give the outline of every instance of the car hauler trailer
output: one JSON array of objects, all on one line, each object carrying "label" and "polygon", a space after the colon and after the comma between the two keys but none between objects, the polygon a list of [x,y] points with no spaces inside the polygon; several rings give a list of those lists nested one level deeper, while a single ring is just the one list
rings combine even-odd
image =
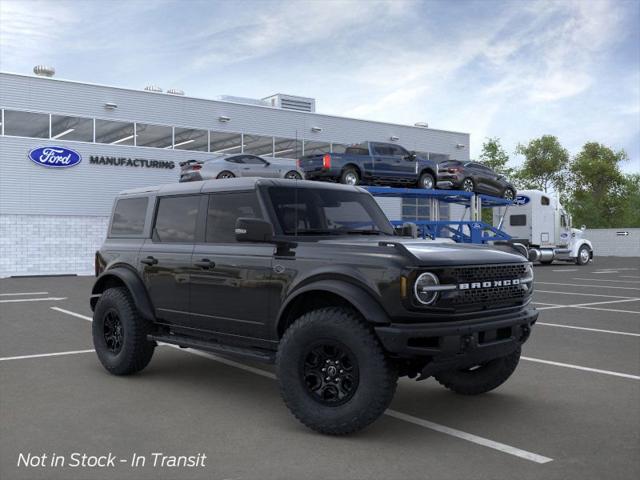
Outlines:
[{"label": "car hauler trailer", "polygon": [[518,242],[528,247],[530,260],[548,264],[556,260],[574,262],[581,266],[593,259],[593,248],[591,242],[583,237],[587,227],[583,226],[579,229],[573,228],[570,216],[557,199],[541,191],[535,190],[519,191],[515,200],[511,206],[500,207],[493,210],[493,224],[510,237],[512,242]]}]

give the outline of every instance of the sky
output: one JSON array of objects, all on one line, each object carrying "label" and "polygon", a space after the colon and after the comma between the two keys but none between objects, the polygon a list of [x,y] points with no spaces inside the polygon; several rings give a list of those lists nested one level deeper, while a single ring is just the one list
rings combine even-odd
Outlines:
[{"label": "sky", "polygon": [[0,0],[0,71],[29,74],[35,64],[53,65],[59,78],[139,89],[151,84],[184,90],[187,95],[208,98],[226,95],[261,98],[277,92],[316,98],[317,112],[403,124],[426,122],[433,128],[471,133],[471,157],[478,157],[485,137],[499,137],[516,166],[524,160],[513,153],[517,144],[545,134],[555,135],[573,156],[585,142],[596,141],[629,154],[629,161],[622,166],[625,172],[640,172],[640,0],[468,1],[354,0],[249,1],[87,0],[65,1]]}]

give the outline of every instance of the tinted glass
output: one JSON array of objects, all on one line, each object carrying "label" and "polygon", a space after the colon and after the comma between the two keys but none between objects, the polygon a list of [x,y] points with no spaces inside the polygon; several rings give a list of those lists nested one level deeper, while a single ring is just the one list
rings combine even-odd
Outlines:
[{"label": "tinted glass", "polygon": [[136,123],[136,146],[142,146],[160,148],[171,148],[173,144],[173,131],[171,127],[158,125]]},{"label": "tinted glass", "polygon": [[134,145],[134,124],[132,123],[116,121],[95,119],[95,134],[97,143],[128,145]]},{"label": "tinted glass", "polygon": [[391,155],[395,156],[404,157],[408,155],[409,155],[408,151],[406,150],[402,147],[401,146],[391,145],[389,148],[391,152]]},{"label": "tinted glass", "polygon": [[273,137],[269,137],[254,135],[245,135],[243,136],[244,140],[244,147],[243,152],[252,154],[257,155],[273,156]]},{"label": "tinted glass", "polygon": [[188,129],[175,127],[174,149],[187,150],[202,151],[206,152],[208,149],[208,133],[206,130]]},{"label": "tinted glass", "polygon": [[7,110],[4,111],[4,135],[42,138],[49,138],[49,115],[45,114]]},{"label": "tinted glass", "polygon": [[230,157],[224,160],[231,163],[237,163],[239,164],[244,163],[244,156],[233,156],[235,157]]},{"label": "tinted glass", "polygon": [[213,194],[209,197],[206,232],[206,242],[211,243],[236,243],[235,226],[237,218],[262,218],[261,212],[255,191],[249,192],[241,192]]},{"label": "tinted glass", "polygon": [[131,235],[139,235],[143,233],[144,226],[148,202],[148,197],[121,199],[117,201],[113,217],[110,233],[112,235],[124,236]]},{"label": "tinted glass", "polygon": [[242,140],[242,135],[237,133],[220,132],[212,131],[210,133],[210,152],[214,153],[229,154],[235,154],[242,153],[242,149],[243,145]]},{"label": "tinted glass", "polygon": [[195,241],[196,222],[200,197],[196,195],[192,196],[166,197],[160,199],[156,219],[154,234],[154,240],[162,242],[185,243]]},{"label": "tinted glass", "polygon": [[276,137],[274,139],[274,157],[293,158],[297,158],[302,156],[302,141],[293,139]]},{"label": "tinted glass", "polygon": [[392,235],[394,231],[374,199],[369,194],[348,191],[318,188],[272,187],[269,191],[269,196],[279,224],[284,234],[289,235],[329,235],[364,234],[374,232],[379,232]]},{"label": "tinted glass", "polygon": [[374,153],[377,155],[393,155],[393,149],[386,145],[376,144],[373,145]]},{"label": "tinted glass", "polygon": [[542,196],[541,199],[541,205],[548,206],[546,205],[550,205],[550,199],[548,197]]},{"label": "tinted glass", "polygon": [[262,159],[262,158],[250,155],[249,155],[242,157],[242,163],[249,164],[260,165],[264,165],[266,161]]},{"label": "tinted glass", "polygon": [[526,224],[526,215],[522,214],[518,215],[511,215],[510,218],[510,226],[525,226]]},{"label": "tinted glass", "polygon": [[56,115],[52,115],[51,126],[51,138],[54,139],[70,140],[88,142],[93,142],[93,120],[89,118],[84,118]]}]

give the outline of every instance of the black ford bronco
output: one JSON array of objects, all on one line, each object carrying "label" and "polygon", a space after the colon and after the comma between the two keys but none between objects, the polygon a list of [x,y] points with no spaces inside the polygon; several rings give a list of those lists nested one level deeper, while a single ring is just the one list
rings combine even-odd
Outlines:
[{"label": "black ford bronco", "polygon": [[460,394],[473,395],[493,390],[507,380],[518,364],[521,348],[538,316],[531,303],[533,284],[532,264],[509,246],[495,248],[413,239],[394,229],[372,196],[360,187],[291,180],[242,178],[167,185],[122,192],[115,201],[107,239],[96,257],[96,280],[90,301],[94,312],[93,339],[98,358],[109,372],[120,376],[140,371],[149,363],[158,342],[274,363],[284,402],[301,422],[320,433],[347,434],[367,426],[383,413],[394,396],[398,376],[424,379],[433,376],[439,383]]}]

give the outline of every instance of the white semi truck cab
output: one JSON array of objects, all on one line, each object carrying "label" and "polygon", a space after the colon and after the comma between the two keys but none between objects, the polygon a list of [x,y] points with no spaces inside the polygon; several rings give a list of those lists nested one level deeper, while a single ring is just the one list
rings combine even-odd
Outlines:
[{"label": "white semi truck cab", "polygon": [[493,224],[512,237],[512,242],[524,244],[528,248],[530,260],[548,264],[555,260],[575,262],[579,265],[585,265],[593,259],[593,250],[591,242],[584,237],[586,227],[583,225],[580,229],[572,228],[571,218],[557,199],[541,191],[535,190],[519,191],[513,206],[493,208]]}]

